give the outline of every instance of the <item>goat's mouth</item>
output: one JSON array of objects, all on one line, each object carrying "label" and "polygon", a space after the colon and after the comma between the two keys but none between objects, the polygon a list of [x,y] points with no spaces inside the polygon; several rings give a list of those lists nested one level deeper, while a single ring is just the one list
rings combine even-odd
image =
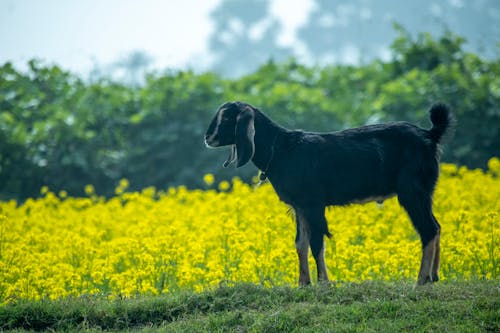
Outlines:
[{"label": "goat's mouth", "polygon": [[214,146],[210,144],[205,141],[205,147],[209,149],[214,149],[218,147],[216,146]]},{"label": "goat's mouth", "polygon": [[209,148],[216,148],[220,146],[218,141],[216,140],[210,140],[209,138],[205,138],[204,141],[206,147]]},{"label": "goat's mouth", "polygon": [[206,147],[209,148],[217,148],[229,146],[234,144],[232,143],[227,143],[224,141],[221,142],[219,139],[211,137],[205,137],[204,142]]}]

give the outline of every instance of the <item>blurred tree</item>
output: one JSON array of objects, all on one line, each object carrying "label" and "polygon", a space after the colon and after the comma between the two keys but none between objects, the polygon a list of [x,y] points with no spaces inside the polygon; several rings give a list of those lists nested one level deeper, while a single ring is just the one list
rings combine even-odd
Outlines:
[{"label": "blurred tree", "polygon": [[407,120],[419,123],[424,126],[428,124],[426,111],[429,105],[438,99],[450,104],[458,121],[455,135],[449,143],[450,148],[445,150],[444,158],[473,167],[485,168],[488,158],[500,152],[500,81],[499,76],[500,58],[490,61],[483,60],[475,54],[463,52],[464,38],[447,31],[439,38],[434,38],[428,33],[422,33],[413,38],[403,27],[396,27],[399,34],[391,46],[394,55],[388,71],[392,73],[392,79],[385,82],[380,86],[380,92],[372,105],[383,120]]},{"label": "blurred tree", "polygon": [[[357,0],[341,0],[337,1],[315,0],[316,7],[312,12],[306,25],[299,29],[298,36],[306,45],[312,57],[323,63],[328,62],[356,63],[360,60],[372,59],[374,56],[378,56],[377,50],[382,48],[388,41],[387,36],[393,33],[388,24],[381,24],[375,10],[386,7],[390,1],[377,2],[375,6],[369,1]],[[408,3],[394,0],[394,4],[398,11],[408,6]],[[388,19],[390,14],[386,13]]]},{"label": "blurred tree", "polygon": [[139,90],[139,97],[140,108],[137,113],[129,115],[128,124],[125,129],[124,134],[126,141],[125,147],[126,151],[121,177],[129,179],[133,189],[142,188],[146,179],[149,185],[160,187],[185,184],[192,186],[202,186],[202,175],[207,172],[209,155],[203,141],[203,137],[207,124],[216,108],[221,102],[224,82],[214,74],[205,74],[197,75],[191,72],[172,72],[162,76],[150,75],[144,87]]},{"label": "blurred tree", "polygon": [[144,51],[135,50],[126,55],[120,60],[111,65],[111,75],[121,81],[133,86],[137,86],[144,83],[144,78],[149,68],[153,61],[153,58]]},{"label": "blurred tree", "polygon": [[435,39],[429,33],[414,36],[399,27],[392,48],[394,55],[390,61],[375,61],[361,65],[305,66],[292,59],[282,63],[269,61],[254,72],[238,79],[224,79],[213,73],[198,74],[188,71],[172,71],[148,75],[142,86],[130,86],[103,79],[93,82],[86,82],[56,66],[47,66],[31,60],[26,71],[18,71],[9,63],[0,66],[0,198],[23,199],[39,195],[40,187],[47,184],[52,191],[67,190],[70,195],[83,195],[85,184],[93,184],[99,194],[112,195],[120,178],[129,178],[132,191],[153,185],[159,188],[183,184],[192,187],[205,187],[202,180],[204,173],[215,173],[217,181],[230,178],[236,174],[248,181],[257,171],[251,166],[235,170],[220,168],[227,155],[227,149],[207,150],[203,143],[203,134],[218,106],[228,100],[243,100],[254,105],[286,127],[317,131],[329,131],[382,121],[407,120],[429,128],[428,108],[436,99],[450,103],[458,121],[455,137],[449,142],[443,156],[445,160],[473,167],[485,168],[488,159],[500,152],[500,58],[488,60],[463,50],[464,39],[449,32]]},{"label": "blurred tree", "polygon": [[278,20],[270,16],[269,9],[269,0],[223,0],[220,4],[211,14],[215,24],[215,29],[210,39],[210,49],[215,59],[212,68],[217,72],[229,77],[237,77],[254,70],[269,59],[281,61],[290,56],[292,52],[289,48],[278,46],[277,39],[282,27]]},{"label": "blurred tree", "polygon": [[418,33],[423,29],[433,34],[438,34],[442,32],[443,27],[450,29],[463,36],[469,36],[471,47],[476,50],[482,50],[491,57],[496,55],[495,45],[500,35],[500,2],[496,0],[454,1],[443,1],[425,0],[413,2],[407,2],[395,0],[339,0],[335,1],[323,0],[315,0],[316,7],[311,14],[307,23],[299,29],[298,36],[306,45],[313,57],[319,60],[348,62],[355,63],[360,60],[371,60],[379,57],[386,52],[392,40],[397,36],[391,25],[400,21],[412,35]]},{"label": "blurred tree", "polygon": [[[305,51],[313,62],[323,64],[339,63],[357,64],[361,61],[366,63],[379,58],[386,60],[390,58],[389,48],[392,41],[397,35],[392,26],[397,22],[402,23],[411,34],[415,35],[424,30],[436,35],[446,30],[451,30],[468,39],[465,48],[492,58],[497,57],[500,32],[500,0],[444,1],[425,0],[412,2],[393,0],[313,0],[315,5],[305,24],[297,29],[296,36],[305,47]],[[274,0],[223,0],[211,14],[215,27],[210,39],[210,49],[215,59],[212,68],[217,72],[229,77],[236,77],[253,71],[260,65],[271,59],[279,62],[294,55],[292,48],[279,45],[278,39],[283,30],[280,19],[273,16],[269,10],[269,4]]]}]

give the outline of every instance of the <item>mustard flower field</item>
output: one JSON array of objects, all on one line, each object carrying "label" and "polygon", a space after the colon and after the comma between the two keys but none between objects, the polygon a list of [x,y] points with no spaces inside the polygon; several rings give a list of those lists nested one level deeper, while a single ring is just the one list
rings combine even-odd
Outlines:
[{"label": "mustard flower field", "polygon": [[[64,191],[56,194],[43,187],[41,199],[30,199],[23,203],[0,202],[0,304],[20,299],[36,299],[99,294],[111,297],[123,297],[174,292],[183,289],[198,291],[233,282],[250,282],[268,286],[297,284],[298,268],[294,244],[295,222],[287,206],[280,202],[269,184],[248,185],[236,179],[231,183],[218,181],[211,175],[204,175],[207,190],[189,190],[183,187],[173,188],[163,191],[147,188],[140,192],[127,192],[128,181],[121,181],[113,198],[105,199],[96,195],[92,186],[86,186],[86,198],[68,197]],[[441,280],[499,279],[500,159],[489,160],[487,172],[443,164],[434,199],[434,212],[442,227]],[[333,239],[326,239],[326,260],[331,279],[340,282],[372,280],[411,281],[416,279],[420,261],[420,241],[403,209],[399,205],[395,197],[379,205],[372,203],[330,208],[326,211]]]}]

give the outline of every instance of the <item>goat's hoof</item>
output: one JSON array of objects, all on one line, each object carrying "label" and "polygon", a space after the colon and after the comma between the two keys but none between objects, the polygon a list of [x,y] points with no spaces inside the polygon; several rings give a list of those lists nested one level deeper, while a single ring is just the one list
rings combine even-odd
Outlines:
[{"label": "goat's hoof", "polygon": [[438,281],[439,279],[440,278],[436,275],[433,275],[431,279],[431,276],[426,276],[422,278],[419,278],[417,282],[417,286],[421,286],[429,283],[431,284]]},{"label": "goat's hoof", "polygon": [[304,287],[311,286],[311,282],[310,280],[308,281],[299,281],[299,287]]},{"label": "goat's hoof", "polygon": [[334,285],[334,283],[329,280],[318,280],[318,285],[321,286],[325,286],[329,287]]}]

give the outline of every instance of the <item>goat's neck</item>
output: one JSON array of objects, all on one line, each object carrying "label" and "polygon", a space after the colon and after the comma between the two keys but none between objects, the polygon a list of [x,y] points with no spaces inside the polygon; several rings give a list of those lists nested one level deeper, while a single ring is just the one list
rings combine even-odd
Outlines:
[{"label": "goat's neck", "polygon": [[254,139],[255,147],[254,157],[252,159],[253,163],[262,171],[267,172],[272,162],[274,152],[273,152],[278,136],[286,131],[286,130],[275,123],[269,118],[257,110],[254,121],[255,133]]}]

